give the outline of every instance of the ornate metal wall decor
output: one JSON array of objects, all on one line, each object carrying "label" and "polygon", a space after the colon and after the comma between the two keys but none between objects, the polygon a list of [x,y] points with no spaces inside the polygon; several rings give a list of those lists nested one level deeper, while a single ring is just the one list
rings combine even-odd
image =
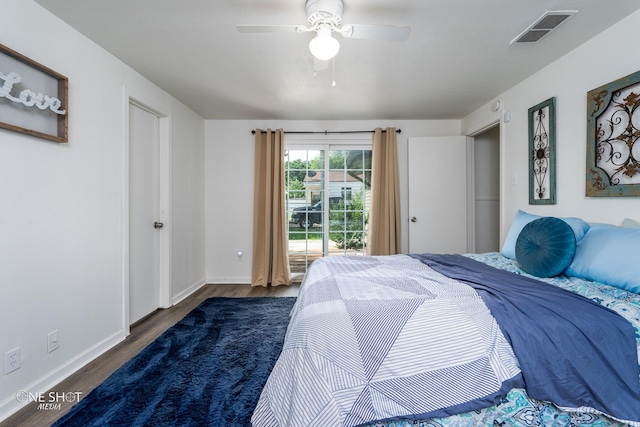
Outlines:
[{"label": "ornate metal wall decor", "polygon": [[586,196],[640,196],[640,142],[637,142],[640,135],[640,77],[640,71],[589,91],[587,95],[587,123]]},{"label": "ornate metal wall decor", "polygon": [[556,174],[555,145],[556,141],[555,114],[555,96],[533,107],[528,110],[529,140],[529,204],[556,204]]}]

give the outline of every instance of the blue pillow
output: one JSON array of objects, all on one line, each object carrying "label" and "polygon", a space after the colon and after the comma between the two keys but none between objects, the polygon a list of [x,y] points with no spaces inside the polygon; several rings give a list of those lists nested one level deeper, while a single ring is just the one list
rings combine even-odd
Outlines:
[{"label": "blue pillow", "polygon": [[621,226],[623,228],[640,228],[640,222],[634,220],[629,218],[625,218],[622,223]]},{"label": "blue pillow", "polygon": [[515,249],[517,262],[524,271],[538,277],[553,277],[563,272],[571,263],[576,250],[576,239],[573,229],[563,220],[552,217],[544,217],[535,220],[524,226],[517,239]]},{"label": "blue pillow", "polygon": [[[502,255],[508,258],[516,259],[515,247],[518,236],[525,225],[536,219],[542,218],[542,216],[527,213],[521,210],[518,210],[515,216],[514,220],[503,245],[501,252]],[[570,217],[559,218],[570,225],[574,232],[577,243],[582,239],[589,228],[589,224],[580,218]]]},{"label": "blue pillow", "polygon": [[624,228],[607,225],[594,225],[589,229],[584,238],[577,244],[576,253],[572,262],[565,272],[566,275],[600,282],[640,294],[640,228]]}]

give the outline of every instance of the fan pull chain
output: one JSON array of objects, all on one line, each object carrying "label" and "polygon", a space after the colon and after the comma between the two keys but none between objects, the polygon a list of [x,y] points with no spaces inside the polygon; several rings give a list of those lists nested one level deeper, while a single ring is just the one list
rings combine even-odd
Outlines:
[{"label": "fan pull chain", "polygon": [[332,74],[333,72],[332,81],[332,87],[334,87],[336,86],[335,75],[335,56],[332,60],[332,67],[333,69]]}]

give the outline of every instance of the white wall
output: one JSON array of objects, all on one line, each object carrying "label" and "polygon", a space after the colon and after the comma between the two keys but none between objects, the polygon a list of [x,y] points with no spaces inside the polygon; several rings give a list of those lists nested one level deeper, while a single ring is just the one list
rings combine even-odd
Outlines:
[{"label": "white wall", "polygon": [[[204,120],[118,60],[55,17],[31,0],[2,0],[1,43],[69,78],[69,143],[60,144],[10,131],[0,130],[0,338],[0,356],[15,347],[20,347],[22,368],[7,375],[0,369],[0,421],[20,407],[15,397],[17,391],[42,392],[124,338],[123,311],[123,195],[126,184],[123,180],[123,151],[125,91],[170,116],[172,124],[171,174],[173,229],[173,248],[172,283],[174,300],[204,282],[204,148]],[[59,330],[60,348],[47,354],[46,335],[55,329]]]},{"label": "white wall", "polygon": [[172,303],[176,303],[187,296],[205,283],[205,171],[204,120],[176,100],[172,100],[172,149],[171,166],[172,186],[171,190],[172,206],[171,228],[172,236]]},{"label": "white wall", "polygon": [[[591,222],[606,222],[618,224],[627,216],[640,220],[640,197],[613,198],[609,197],[586,198],[585,193],[586,147],[586,95],[588,91],[619,78],[640,70],[640,56],[628,53],[633,40],[640,40],[640,12],[636,12],[496,98],[502,100],[504,111],[510,111],[511,121],[501,125],[501,204],[502,208],[501,227],[501,242],[505,238],[516,211],[522,209],[535,214],[561,216],[577,216]],[[557,155],[557,205],[528,205],[528,109],[533,106],[551,97],[556,97]],[[463,133],[470,134],[490,122],[499,119],[501,112],[492,114],[489,103],[463,119],[462,124]],[[517,174],[517,185],[511,184]],[[546,39],[539,43],[547,43]]]},{"label": "white wall", "polygon": [[[408,218],[407,151],[407,138],[418,136],[443,136],[460,135],[460,120],[448,120],[419,121],[411,120],[315,121],[267,121],[233,120],[208,120],[205,125],[206,175],[206,271],[208,283],[249,283],[251,275],[252,236],[253,222],[254,136],[250,132],[257,128],[282,128],[286,131],[309,131],[372,130],[377,127],[393,127],[401,129],[401,133],[397,135],[400,178],[403,253],[407,251],[408,244],[407,223]],[[345,135],[315,135],[320,140],[350,137]],[[243,261],[236,261],[236,252],[240,248],[245,254]],[[360,135],[356,138],[370,138],[370,135]]]}]

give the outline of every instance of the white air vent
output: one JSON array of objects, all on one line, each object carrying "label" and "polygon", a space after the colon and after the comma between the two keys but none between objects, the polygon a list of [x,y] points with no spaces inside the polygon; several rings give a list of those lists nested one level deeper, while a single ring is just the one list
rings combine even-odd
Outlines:
[{"label": "white air vent", "polygon": [[564,22],[565,22],[572,16],[579,12],[575,10],[563,10],[561,11],[548,11],[546,12],[523,32],[510,42],[510,44],[519,43],[533,43],[537,42]]}]

